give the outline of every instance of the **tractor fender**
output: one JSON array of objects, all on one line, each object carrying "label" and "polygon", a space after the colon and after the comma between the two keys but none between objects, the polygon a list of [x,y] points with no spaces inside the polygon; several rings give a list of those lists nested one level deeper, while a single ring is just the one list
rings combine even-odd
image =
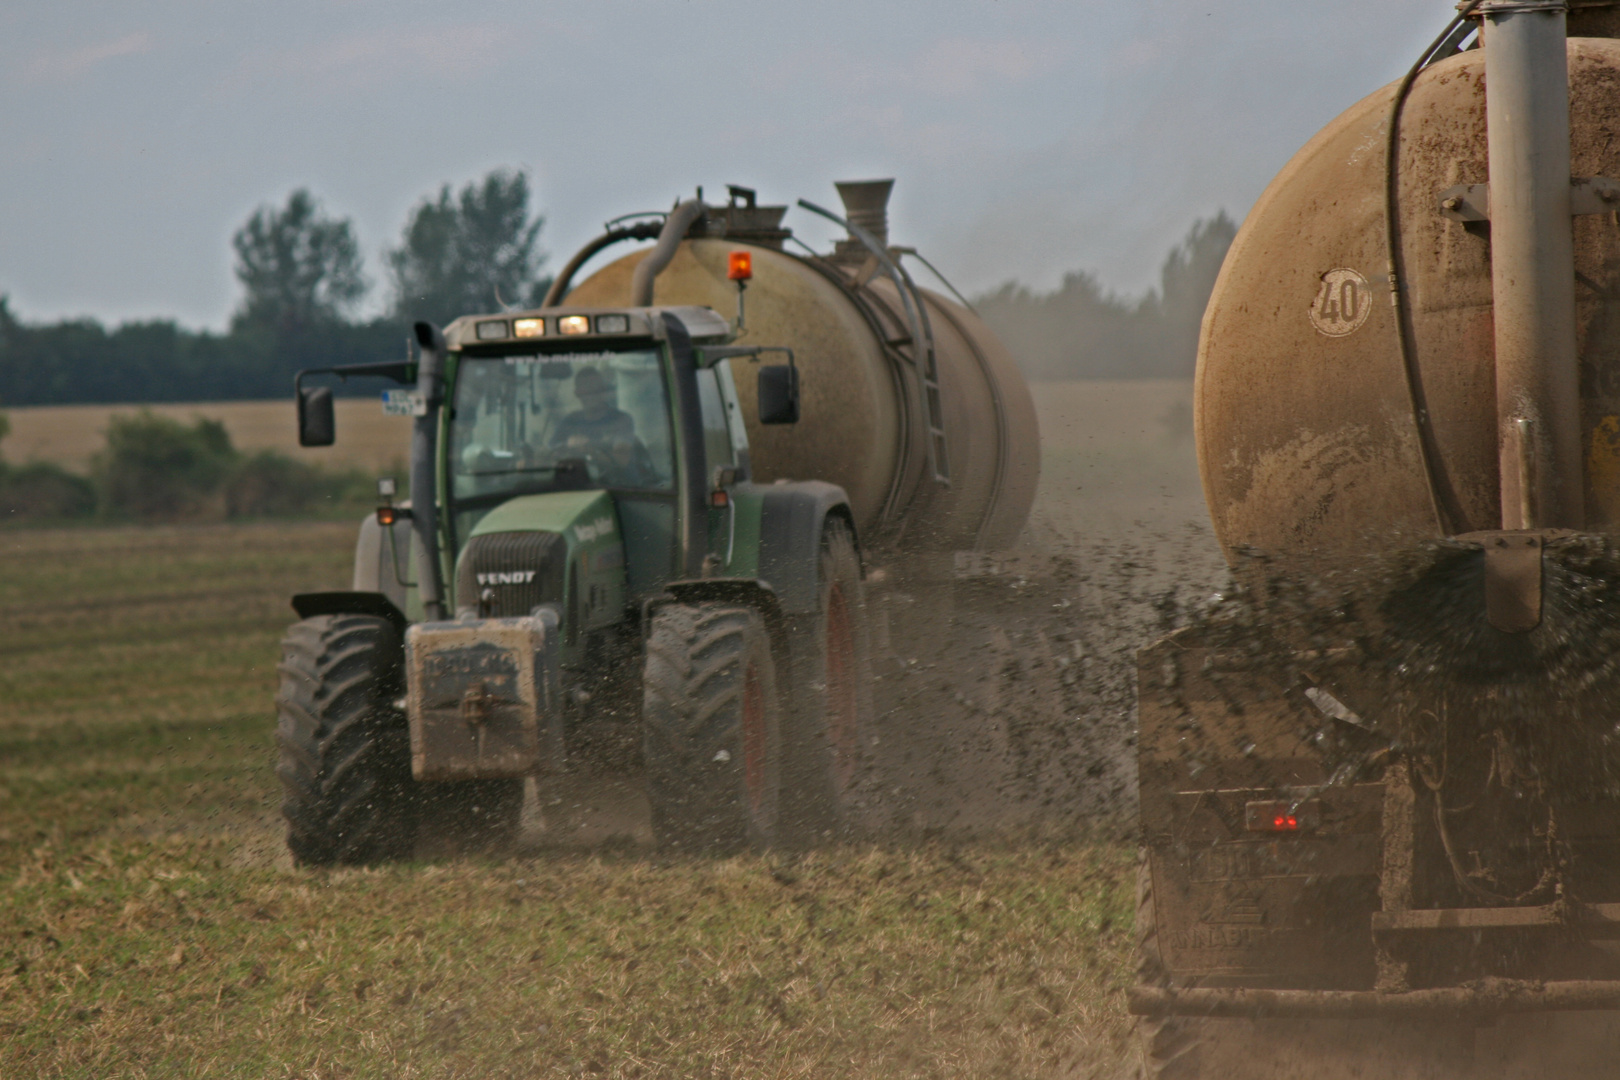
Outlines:
[{"label": "tractor fender", "polygon": [[667,583],[663,594],[649,599],[643,606],[643,626],[647,625],[650,616],[658,607],[670,603],[692,603],[716,601],[752,607],[760,611],[768,626],[774,630],[781,622],[783,610],[778,597],[769,584],[756,579],[732,577],[677,580]]},{"label": "tractor fender", "polygon": [[762,499],[758,575],[778,599],[785,615],[814,613],[820,601],[820,551],[823,531],[828,515],[844,517],[854,535],[853,515],[847,493],[839,486],[821,481],[793,481],[766,485],[750,485],[751,491]]},{"label": "tractor fender", "polygon": [[292,598],[292,607],[302,620],[324,615],[349,614],[385,618],[394,624],[403,638],[408,622],[404,614],[388,596],[378,592],[352,591],[329,591],[296,594]]},{"label": "tractor fender", "polygon": [[[392,526],[381,526],[375,513],[368,513],[362,521],[356,546],[355,565],[352,589],[357,592],[382,593],[398,610],[405,611],[407,604],[407,590],[413,572],[413,540],[410,517],[402,514]],[[401,505],[402,510],[409,510],[409,501]]]}]

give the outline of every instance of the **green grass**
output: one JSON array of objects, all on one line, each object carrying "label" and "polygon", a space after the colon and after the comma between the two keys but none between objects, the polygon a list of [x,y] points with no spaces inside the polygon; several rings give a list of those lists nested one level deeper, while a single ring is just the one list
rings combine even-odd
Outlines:
[{"label": "green grass", "polygon": [[627,847],[425,862],[322,873],[294,868],[281,846],[270,736],[276,641],[289,618],[288,593],[345,583],[353,527],[275,525],[192,529],[35,532],[0,535],[0,996],[0,1077],[115,1077],[964,1076],[1033,1076],[1111,1068],[1123,1034],[1130,931],[1129,853],[1116,844],[1081,841],[924,848],[842,847],[802,856],[670,861]]}]

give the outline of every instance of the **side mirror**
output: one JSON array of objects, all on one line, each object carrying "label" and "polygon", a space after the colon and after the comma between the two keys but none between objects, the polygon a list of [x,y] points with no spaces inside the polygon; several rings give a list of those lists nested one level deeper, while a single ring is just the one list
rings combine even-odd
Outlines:
[{"label": "side mirror", "polygon": [[758,370],[757,399],[759,422],[766,425],[798,423],[800,416],[800,401],[798,371],[795,365],[781,365],[763,366]]},{"label": "side mirror", "polygon": [[329,387],[300,388],[297,401],[299,445],[304,446],[331,446],[335,441],[335,418],[332,392]]}]

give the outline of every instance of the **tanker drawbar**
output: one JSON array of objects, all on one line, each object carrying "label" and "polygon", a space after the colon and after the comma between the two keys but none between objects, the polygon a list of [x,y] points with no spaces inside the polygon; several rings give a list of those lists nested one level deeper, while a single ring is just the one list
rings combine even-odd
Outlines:
[{"label": "tanker drawbar", "polygon": [[1395,1075],[1620,1075],[1612,1050],[1620,1030],[1620,531],[1620,152],[1620,5],[1533,0],[1468,2],[1404,80],[1356,104],[1303,147],[1262,196],[1233,243],[1203,319],[1195,395],[1196,438],[1207,503],[1235,585],[1192,624],[1139,654],[1139,764],[1143,858],[1138,918],[1140,983],[1130,996],[1148,1076]]}]

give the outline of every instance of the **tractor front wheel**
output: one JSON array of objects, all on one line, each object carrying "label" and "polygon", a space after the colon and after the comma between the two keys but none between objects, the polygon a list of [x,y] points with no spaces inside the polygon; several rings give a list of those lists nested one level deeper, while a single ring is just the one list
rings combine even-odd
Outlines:
[{"label": "tractor front wheel", "polygon": [[782,725],[776,666],[768,632],[760,613],[749,607],[699,603],[666,605],[655,610],[648,629],[643,684],[643,752],[654,836],[661,848],[734,851],[776,842],[781,792]]},{"label": "tractor front wheel", "polygon": [[416,828],[406,716],[392,705],[402,691],[402,649],[398,631],[387,619],[346,614],[312,617],[292,625],[282,642],[277,699],[278,774],[284,793],[282,812],[287,822],[287,844],[297,862],[307,865],[360,864],[410,855]]}]

